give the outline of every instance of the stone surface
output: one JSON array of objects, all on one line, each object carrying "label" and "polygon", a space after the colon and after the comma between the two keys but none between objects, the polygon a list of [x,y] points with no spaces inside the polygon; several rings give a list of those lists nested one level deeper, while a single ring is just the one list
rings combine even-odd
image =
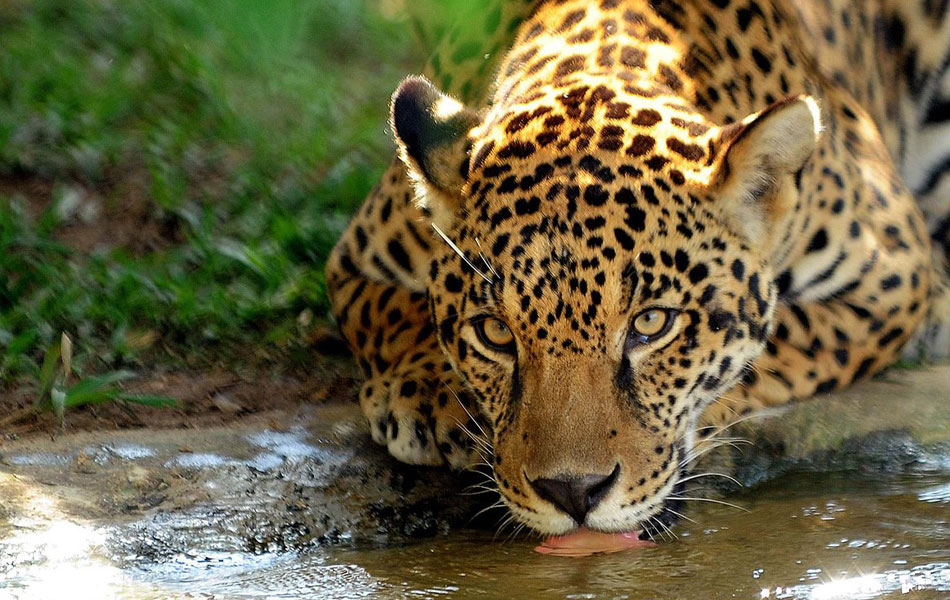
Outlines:
[{"label": "stone surface", "polygon": [[703,468],[727,471],[748,487],[794,470],[837,471],[842,470],[895,470],[917,463],[950,463],[950,367],[940,366],[910,370],[892,370],[874,381],[866,382],[840,393],[827,395],[771,411],[731,428],[727,435],[749,440],[750,444],[732,447],[712,458]]},{"label": "stone surface", "polygon": [[0,459],[0,515],[40,518],[35,506],[54,506],[58,513],[85,520],[121,525],[116,531],[130,551],[153,558],[210,545],[221,551],[269,552],[304,548],[310,545],[346,541],[380,544],[433,535],[468,522],[475,501],[461,494],[466,480],[444,470],[412,467],[394,462],[367,437],[359,411],[351,404],[327,404],[292,422],[281,414],[255,420],[241,427],[190,431],[129,431],[67,435],[59,438],[4,444]]}]

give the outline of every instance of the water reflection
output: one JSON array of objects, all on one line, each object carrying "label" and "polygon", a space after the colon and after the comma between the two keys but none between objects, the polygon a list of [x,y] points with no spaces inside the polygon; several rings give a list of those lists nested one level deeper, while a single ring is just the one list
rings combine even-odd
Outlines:
[{"label": "water reflection", "polygon": [[923,565],[910,570],[895,570],[880,574],[862,576],[828,582],[815,585],[800,585],[787,588],[763,589],[760,594],[760,599],[831,600],[862,600],[882,597],[887,594],[898,593],[902,595],[915,593],[915,597],[924,597],[916,594],[931,591],[935,593],[950,592],[950,563],[939,563],[931,565]]},{"label": "water reflection", "polygon": [[918,496],[919,500],[926,502],[939,503],[950,503],[950,484],[943,484],[921,491]]},{"label": "water reflection", "polygon": [[[102,534],[75,524],[43,528],[41,537],[6,536],[0,530],[0,598],[78,597],[66,591],[50,597],[50,582],[81,581],[100,594],[96,598],[186,598],[228,600],[259,598],[371,598],[392,599],[457,597],[639,599],[668,598],[732,598],[813,600],[840,599],[941,598],[950,594],[950,472],[889,477],[800,476],[732,499],[743,511],[715,505],[698,506],[691,515],[700,525],[686,523],[677,529],[680,541],[620,554],[576,559],[549,558],[531,551],[536,540],[524,539],[508,543],[494,542],[492,532],[459,532],[451,536],[397,548],[338,548],[317,550],[309,554],[222,552],[222,539],[209,535],[207,527],[163,525],[188,539],[188,553],[155,553],[147,557],[123,554],[121,547],[108,552],[112,560],[89,560],[89,554],[104,556]],[[169,533],[133,530],[154,540]],[[130,548],[148,547],[140,540],[127,540]]]}]

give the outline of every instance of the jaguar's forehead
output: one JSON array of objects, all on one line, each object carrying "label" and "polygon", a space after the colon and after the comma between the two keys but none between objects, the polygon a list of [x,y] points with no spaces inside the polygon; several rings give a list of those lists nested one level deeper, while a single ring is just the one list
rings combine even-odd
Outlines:
[{"label": "jaguar's forehead", "polygon": [[[487,209],[495,202],[484,202],[484,209],[464,215],[457,237],[472,262],[483,266],[492,284],[470,271],[462,311],[473,307],[488,308],[507,319],[517,333],[528,336],[542,352],[602,353],[615,346],[617,332],[624,330],[633,310],[659,305],[677,309],[710,310],[723,303],[734,304],[736,297],[749,294],[742,278],[756,263],[746,259],[750,249],[710,220],[705,208],[686,199],[675,209],[643,202],[643,186],[619,185],[604,189],[605,203],[592,207],[584,199],[585,191],[598,184],[592,182],[585,185],[573,184],[574,192],[561,191],[556,198],[540,201],[536,209],[498,213]],[[447,257],[446,270],[451,273],[466,264],[453,254]]]},{"label": "jaguar's forehead", "polygon": [[[490,113],[483,126],[474,131],[470,165],[470,196],[486,196],[488,186],[498,195],[509,195],[527,191],[556,175],[555,181],[566,185],[568,181],[608,187],[623,180],[654,184],[655,190],[644,189],[645,201],[655,200],[657,194],[708,181],[716,155],[716,130],[695,116],[655,100],[635,104],[614,102],[615,92],[605,85],[589,86],[572,87],[569,93],[552,93],[553,98]],[[594,186],[587,197],[595,203],[598,199]]]},{"label": "jaguar's forehead", "polygon": [[628,268],[629,259],[644,253],[654,253],[656,262],[683,265],[683,254],[693,254],[747,250],[742,241],[718,220],[707,192],[701,185],[673,183],[660,173],[645,174],[643,162],[618,160],[614,154],[602,152],[557,153],[537,152],[533,161],[513,161],[488,165],[474,176],[459,216],[459,237],[479,240],[485,252],[494,257],[505,257],[506,263],[541,267],[546,270],[554,268],[601,266],[610,272]]},{"label": "jaguar's forehead", "polygon": [[523,230],[529,239],[539,233],[579,239],[610,254],[633,250],[634,239],[668,237],[677,230],[695,229],[695,212],[700,210],[717,155],[717,130],[686,108],[659,97],[634,97],[627,83],[602,83],[547,87],[538,98],[489,111],[482,126],[474,130],[467,188],[464,192],[463,220],[475,229],[510,232],[504,243]]}]

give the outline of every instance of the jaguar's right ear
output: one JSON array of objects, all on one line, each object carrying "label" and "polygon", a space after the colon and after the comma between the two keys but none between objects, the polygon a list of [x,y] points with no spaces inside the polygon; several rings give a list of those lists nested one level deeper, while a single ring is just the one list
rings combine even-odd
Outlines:
[{"label": "jaguar's right ear", "polygon": [[456,212],[468,174],[470,142],[469,133],[479,122],[479,115],[453,98],[443,93],[425,78],[415,76],[404,79],[392,97],[392,126],[398,146],[398,152],[416,187],[417,203],[421,209],[431,213],[435,223],[446,227]]}]

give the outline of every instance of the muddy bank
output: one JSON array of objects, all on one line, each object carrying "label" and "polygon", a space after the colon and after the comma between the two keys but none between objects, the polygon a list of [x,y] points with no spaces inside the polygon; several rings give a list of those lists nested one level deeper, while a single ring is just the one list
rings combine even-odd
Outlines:
[{"label": "muddy bank", "polygon": [[191,430],[146,430],[75,434],[60,438],[5,444],[0,459],[0,504],[7,517],[45,518],[34,510],[37,502],[63,516],[120,526],[114,531],[127,551],[155,560],[181,552],[212,547],[220,551],[263,552],[298,550],[314,545],[357,540],[376,544],[393,543],[409,538],[431,536],[465,523],[473,502],[460,501],[464,480],[442,470],[414,468],[391,461],[365,434],[361,417],[351,404],[328,404],[292,418],[280,413],[262,415],[238,426]]}]

